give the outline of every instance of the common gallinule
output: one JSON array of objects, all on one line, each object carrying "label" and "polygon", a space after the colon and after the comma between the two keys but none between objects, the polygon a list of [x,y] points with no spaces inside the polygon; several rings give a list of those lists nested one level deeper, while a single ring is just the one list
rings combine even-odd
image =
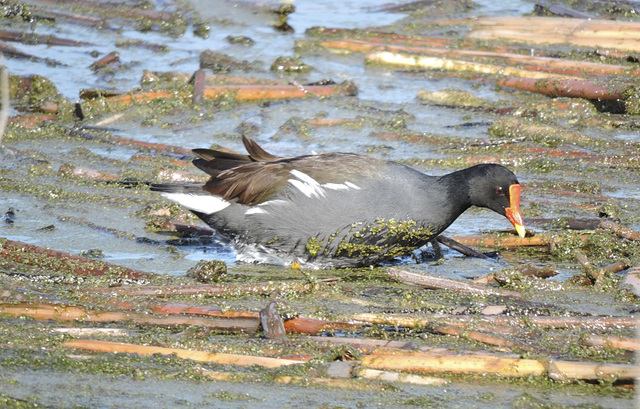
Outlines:
[{"label": "common gallinule", "polygon": [[206,184],[154,184],[151,189],[187,208],[209,225],[236,250],[239,261],[287,265],[295,263],[318,268],[331,268],[373,265],[409,253],[438,235],[471,206],[486,207],[508,218],[522,238],[526,234],[519,208],[520,186],[514,174],[503,166],[492,164],[478,165],[438,177],[427,175],[399,163],[352,153],[333,153],[292,157],[279,157],[268,153],[255,142],[243,137],[244,144],[249,154],[245,155],[206,149],[192,150],[199,157],[192,162],[211,177]]}]

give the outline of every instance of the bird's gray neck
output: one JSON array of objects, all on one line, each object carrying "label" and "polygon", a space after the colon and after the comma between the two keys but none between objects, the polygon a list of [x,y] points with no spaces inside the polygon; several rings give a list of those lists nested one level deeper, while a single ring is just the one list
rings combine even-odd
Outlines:
[{"label": "bird's gray neck", "polygon": [[450,204],[451,212],[454,214],[459,214],[465,211],[474,204],[471,198],[471,189],[470,184],[472,181],[472,172],[467,168],[448,174],[442,176],[438,178],[439,184],[444,187]]}]

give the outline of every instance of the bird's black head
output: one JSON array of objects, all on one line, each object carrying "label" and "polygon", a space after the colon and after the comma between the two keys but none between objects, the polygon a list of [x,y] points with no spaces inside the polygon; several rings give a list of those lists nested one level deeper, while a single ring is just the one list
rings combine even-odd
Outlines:
[{"label": "bird's black head", "polygon": [[514,173],[508,169],[500,165],[494,164],[482,164],[467,169],[469,188],[469,193],[471,204],[476,206],[488,208],[508,218],[513,225],[520,236],[524,237],[525,231],[520,210],[520,193],[521,187]]}]

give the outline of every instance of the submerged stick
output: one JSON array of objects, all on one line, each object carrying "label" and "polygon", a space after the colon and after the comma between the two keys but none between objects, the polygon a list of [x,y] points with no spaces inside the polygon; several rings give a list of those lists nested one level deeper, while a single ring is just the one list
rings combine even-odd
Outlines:
[{"label": "submerged stick", "polygon": [[166,297],[177,295],[207,295],[211,296],[220,295],[268,295],[274,292],[282,293],[289,292],[308,292],[314,287],[310,284],[305,282],[285,282],[281,283],[267,282],[258,282],[249,284],[233,284],[229,283],[225,284],[211,285],[204,284],[200,285],[175,285],[153,286],[133,286],[111,287],[98,287],[83,289],[80,291],[92,293],[110,294],[114,296],[143,296]]},{"label": "submerged stick", "polygon": [[485,333],[479,331],[471,330],[463,326],[453,325],[438,325],[431,328],[435,331],[447,335],[467,338],[489,345],[491,345],[503,348],[517,348],[523,350],[533,350],[533,348],[523,343],[511,340],[494,335]]},{"label": "submerged stick", "polygon": [[621,287],[627,289],[632,292],[637,296],[640,296],[640,265],[632,267],[628,269],[621,283]]},{"label": "submerged stick", "polygon": [[[324,378],[318,377],[280,375],[268,380],[283,384],[300,384],[306,386],[328,388],[337,388],[351,390],[366,390],[368,391],[380,389],[383,387],[370,383],[359,382],[355,379]],[[198,373],[209,377],[216,380],[235,382],[260,382],[266,379],[258,373],[241,372],[237,371],[231,372],[212,371],[207,369],[199,368]]]},{"label": "submerged stick", "polygon": [[33,303],[21,303],[17,304],[5,303],[0,305],[0,313],[7,314],[14,317],[27,316],[39,321],[47,320],[66,321],[101,322],[109,322],[130,321],[141,324],[169,326],[184,325],[195,325],[207,327],[219,330],[229,331],[256,332],[259,324],[259,318],[229,318],[186,316],[156,316],[141,312],[117,310],[100,310],[90,309],[78,306],[68,306],[57,304]]},{"label": "submerged stick", "polygon": [[478,324],[486,323],[522,327],[575,328],[605,329],[610,328],[635,328],[638,324],[637,319],[630,317],[602,317],[578,316],[574,317],[558,316],[532,316],[520,317],[467,315],[467,316],[440,314],[435,314],[431,316],[418,318],[409,316],[387,315],[366,313],[352,315],[341,319],[379,325],[391,325],[411,328],[416,327],[426,327],[430,325],[441,325],[445,323],[456,324],[471,322]]},{"label": "submerged stick", "polygon": [[589,260],[585,253],[580,249],[575,249],[573,252],[574,257],[575,257],[579,264],[583,266],[587,274],[591,279],[594,283],[599,277],[597,269],[595,267]]},{"label": "submerged stick", "polygon": [[360,368],[356,373],[357,378],[362,378],[390,382],[406,383],[416,385],[427,385],[442,386],[448,384],[448,380],[442,378],[403,373],[390,371],[366,368]]},{"label": "submerged stick", "polygon": [[[277,99],[307,98],[311,96],[320,97],[341,94],[354,97],[357,93],[357,87],[349,81],[341,84],[321,85],[271,85],[267,84],[255,85],[238,85],[234,84],[222,85],[210,85],[199,88],[196,97],[212,99],[227,97],[240,101],[253,101]],[[90,105],[122,105],[127,106],[137,103],[146,103],[158,99],[186,98],[190,95],[185,92],[161,90],[154,90],[110,96],[86,102]]]},{"label": "submerged stick", "polygon": [[106,173],[98,170],[78,167],[70,164],[62,164],[59,169],[59,172],[62,176],[75,177],[83,179],[87,179],[101,181],[117,181],[120,177],[119,175],[115,174]]},{"label": "submerged stick", "polygon": [[257,356],[222,353],[212,353],[204,351],[198,351],[182,349],[139,345],[93,340],[76,340],[63,343],[64,347],[90,351],[110,353],[133,353],[141,355],[152,355],[156,354],[167,355],[175,354],[179,358],[203,362],[227,365],[247,366],[256,365],[268,368],[275,368],[288,365],[299,364],[302,362],[296,360]]},{"label": "submerged stick", "polygon": [[517,292],[491,288],[491,287],[448,279],[421,274],[413,273],[396,268],[390,267],[386,269],[388,274],[391,278],[407,283],[417,285],[430,289],[443,289],[456,292],[484,296],[490,295],[506,297],[514,297],[521,298],[522,294]]},{"label": "submerged stick", "polygon": [[45,44],[48,46],[73,46],[77,47],[84,46],[90,46],[94,45],[91,43],[57,37],[53,35],[40,35],[32,33],[19,32],[0,30],[0,41],[7,41],[20,42],[26,44]]},{"label": "submerged stick", "polygon": [[640,376],[640,371],[636,365],[620,364],[612,364],[592,362],[578,362],[551,360],[548,365],[548,372],[551,379],[558,381],[577,380],[588,380],[629,381]]},{"label": "submerged stick", "polygon": [[350,96],[358,94],[354,84],[350,83],[342,83],[344,84],[326,85],[302,85],[298,86],[292,85],[234,85],[206,86],[203,94],[205,98],[216,99],[224,96],[228,96],[240,101],[272,99],[306,98],[310,96],[327,96],[339,94],[344,94]]},{"label": "submerged stick", "polygon": [[[173,303],[163,303],[159,304],[152,304],[148,307],[150,311],[157,314],[176,315],[180,314],[203,315],[224,318],[234,318],[258,320],[260,316],[259,312],[245,311],[223,311],[218,306],[196,305]],[[128,308],[123,306],[120,308]],[[137,302],[135,305],[139,305]]]},{"label": "submerged stick", "polygon": [[607,219],[601,221],[597,228],[604,230],[609,231],[615,234],[620,237],[633,241],[640,241],[640,232],[631,229],[623,226],[611,220],[605,220]]},{"label": "submerged stick", "polygon": [[583,343],[584,345],[591,346],[597,346],[601,347],[623,349],[633,351],[640,351],[640,343],[637,339],[631,338],[622,337],[607,335],[609,336],[603,336],[591,334]]},{"label": "submerged stick", "polygon": [[190,149],[175,146],[164,144],[148,142],[134,140],[130,139],[115,137],[106,137],[107,140],[118,144],[122,144],[154,149],[154,150],[167,151],[175,152],[181,154],[192,154],[192,150]]},{"label": "submerged stick", "polygon": [[[74,8],[77,8],[87,13],[91,12],[101,14],[99,11],[107,13],[111,16],[116,16],[136,20],[149,20],[167,22],[172,21],[177,17],[177,13],[153,9],[140,8],[132,5],[130,6],[122,4],[115,7],[113,3],[106,2],[106,3],[83,0],[67,0],[64,2]],[[60,0],[40,0],[39,3],[52,4],[59,6]]]},{"label": "submerged stick", "polygon": [[552,242],[552,236],[543,233],[528,237],[521,238],[515,235],[480,235],[458,236],[454,236],[453,239],[463,244],[471,246],[502,247],[510,248],[511,247],[534,246],[549,246]]},{"label": "submerged stick", "polygon": [[341,344],[351,345],[362,352],[367,353],[375,349],[385,348],[386,349],[390,348],[399,349],[408,349],[412,347],[413,343],[410,341],[400,341],[384,340],[364,338],[331,337],[319,336],[312,336],[309,338],[320,343]]},{"label": "submerged stick", "polygon": [[559,228],[573,230],[595,230],[599,225],[602,219],[592,218],[527,218],[528,223],[545,225],[548,229],[558,225]]},{"label": "submerged stick", "polygon": [[354,323],[344,322],[338,322],[321,320],[305,317],[297,317],[284,321],[284,325],[287,332],[298,333],[312,335],[318,335],[325,331],[354,331],[362,329],[363,325]]}]

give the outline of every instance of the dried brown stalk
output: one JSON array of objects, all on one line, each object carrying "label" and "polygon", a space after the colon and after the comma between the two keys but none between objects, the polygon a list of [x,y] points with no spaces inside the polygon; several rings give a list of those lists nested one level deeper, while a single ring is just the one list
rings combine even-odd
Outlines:
[{"label": "dried brown stalk", "polygon": [[598,346],[602,347],[611,348],[623,349],[633,351],[640,351],[640,343],[637,339],[607,335],[608,336],[603,336],[591,334],[583,343],[589,346]]},{"label": "dried brown stalk", "polygon": [[227,365],[247,366],[256,365],[271,368],[275,368],[288,365],[298,364],[302,362],[296,360],[257,356],[222,353],[212,353],[204,351],[198,351],[182,349],[139,345],[93,340],[76,340],[63,343],[64,347],[90,351],[110,353],[135,353],[141,355],[152,355],[156,354],[167,355],[175,354],[179,358],[197,361]]},{"label": "dried brown stalk", "polygon": [[526,78],[522,77],[512,76],[513,77],[500,79],[497,83],[500,85],[541,94],[551,97],[566,97],[581,98],[597,100],[624,100],[630,96],[629,91],[632,86],[625,84],[620,84],[620,82],[600,82],[577,79],[552,78],[538,79],[531,77]]},{"label": "dried brown stalk", "polygon": [[584,268],[589,277],[595,282],[599,277],[598,271],[588,259],[586,255],[583,251],[579,249],[574,249],[573,254],[576,259]]},{"label": "dried brown stalk", "polygon": [[331,337],[316,336],[312,336],[309,338],[321,343],[342,344],[347,344],[352,346],[364,353],[367,353],[373,350],[381,348],[408,349],[412,347],[412,342],[408,341],[399,341],[383,340],[364,338]]},{"label": "dried brown stalk", "polygon": [[438,70],[444,70],[458,72],[470,72],[503,76],[509,76],[532,79],[545,79],[556,78],[569,79],[574,77],[563,75],[523,69],[502,65],[474,62],[444,57],[438,57],[388,51],[372,51],[366,55],[365,59],[367,63],[371,63],[395,65],[412,68]]},{"label": "dried brown stalk", "polygon": [[[527,71],[544,71],[573,76],[581,76],[586,74],[597,75],[621,75],[636,76],[640,75],[640,70],[634,69],[628,66],[597,63],[559,58],[535,56],[505,52],[488,51],[475,49],[458,49],[446,48],[438,45],[438,48],[422,46],[408,42],[399,45],[391,44],[387,42],[349,39],[323,41],[319,44],[325,48],[357,52],[390,51],[396,53],[408,53],[421,56],[436,56],[468,60],[481,58],[493,61],[497,64],[504,65],[510,65],[523,64]],[[472,46],[476,44],[468,44]]]},{"label": "dried brown stalk", "polygon": [[61,175],[93,180],[112,181],[120,179],[120,175],[107,173],[97,170],[78,167],[68,164],[64,164],[59,167],[59,172]]},{"label": "dried brown stalk", "polygon": [[543,376],[546,372],[553,380],[569,380],[573,379],[594,380],[602,379],[617,380],[630,380],[639,375],[640,371],[635,365],[617,364],[607,364],[591,362],[577,362],[550,360],[545,362],[540,360],[482,354],[462,354],[443,352],[403,352],[399,351],[392,354],[387,351],[381,351],[362,358],[363,367],[387,370],[398,370],[437,373],[442,372],[479,374],[489,374],[512,377],[537,376]]},{"label": "dried brown stalk", "polygon": [[542,17],[486,17],[473,19],[444,20],[437,23],[444,25],[453,24],[465,24],[471,26],[471,31],[467,34],[467,38],[479,40],[488,40],[499,39],[514,42],[522,42],[530,44],[553,44],[564,43],[593,48],[609,48],[619,50],[640,51],[639,35],[640,31],[640,23],[614,20],[590,20],[566,18]]},{"label": "dried brown stalk", "polygon": [[622,238],[634,241],[640,241],[640,232],[635,231],[611,220],[605,220],[602,220],[598,226],[598,228],[611,232]]},{"label": "dried brown stalk", "polygon": [[396,382],[417,385],[430,385],[441,386],[450,383],[446,379],[429,376],[410,374],[366,368],[360,368],[356,373],[356,377],[389,382]]},{"label": "dried brown stalk", "polygon": [[255,319],[259,319],[259,312],[243,311],[222,311],[219,307],[213,306],[170,303],[163,303],[161,304],[151,304],[148,309],[157,314],[165,314],[169,315],[186,314],[204,315],[225,318]]},{"label": "dried brown stalk", "polygon": [[208,86],[204,88],[204,98],[215,99],[224,96],[228,96],[240,101],[254,100],[273,99],[305,98],[312,96],[327,96],[339,94],[343,94],[353,96],[357,92],[353,84],[347,83],[346,84],[328,85],[302,85],[298,86],[292,85],[232,85]]},{"label": "dried brown stalk", "polygon": [[334,322],[304,317],[297,317],[285,321],[284,324],[287,332],[301,333],[303,334],[316,335],[326,331],[337,331],[341,330],[346,331],[354,331],[362,328],[362,324],[357,324],[345,322]]},{"label": "dried brown stalk", "polygon": [[561,381],[574,380],[578,379],[585,380],[604,380],[613,381],[617,380],[628,381],[638,377],[640,374],[636,365],[619,364],[611,364],[591,362],[582,362],[560,361],[553,360],[548,363],[548,369],[549,377],[554,380]]},{"label": "dried brown stalk", "polygon": [[329,387],[354,390],[365,390],[369,391],[371,390],[382,389],[382,386],[369,383],[364,383],[349,379],[322,378],[318,377],[311,378],[285,375],[275,377],[274,381],[283,384],[302,384],[306,385],[309,384],[324,387]]},{"label": "dried brown stalk", "polygon": [[503,247],[506,247],[539,246],[547,246],[551,244],[553,239],[551,235],[542,233],[533,236],[522,238],[515,235],[499,235],[495,234],[491,235],[482,235],[454,236],[452,239],[469,246]]},{"label": "dried brown stalk", "polygon": [[467,338],[486,344],[496,346],[502,348],[516,348],[527,351],[532,349],[531,347],[525,344],[511,340],[495,335],[473,330],[470,330],[464,326],[454,325],[437,325],[431,328],[437,332],[448,335]]},{"label": "dried brown stalk", "polygon": [[419,318],[407,316],[385,315],[367,313],[365,314],[357,314],[341,318],[345,320],[380,325],[393,325],[411,328],[448,323],[453,325],[473,321],[476,325],[484,323],[521,327],[576,328],[574,327],[599,329],[612,328],[635,328],[637,324],[637,319],[629,317],[603,317],[579,316],[575,317],[557,316],[537,316],[515,317],[500,316],[454,315],[435,314],[430,317]]},{"label": "dried brown stalk", "polygon": [[256,332],[259,324],[259,318],[245,317],[238,318],[232,317],[211,317],[174,315],[170,316],[156,316],[142,312],[115,310],[98,310],[75,306],[68,306],[56,304],[34,303],[1,303],[0,308],[0,313],[16,317],[27,316],[39,321],[46,320],[94,322],[109,322],[130,321],[142,324],[169,326],[184,325],[194,325],[203,326],[219,330],[230,331]]},{"label": "dried brown stalk", "polygon": [[369,368],[387,370],[396,370],[422,372],[437,373],[442,372],[480,374],[489,374],[513,377],[521,377],[534,375],[539,376],[544,374],[546,370],[544,365],[537,360],[476,354],[477,355],[462,355],[447,353],[433,353],[421,352],[399,353],[392,355],[383,353],[362,357],[362,366]]}]

